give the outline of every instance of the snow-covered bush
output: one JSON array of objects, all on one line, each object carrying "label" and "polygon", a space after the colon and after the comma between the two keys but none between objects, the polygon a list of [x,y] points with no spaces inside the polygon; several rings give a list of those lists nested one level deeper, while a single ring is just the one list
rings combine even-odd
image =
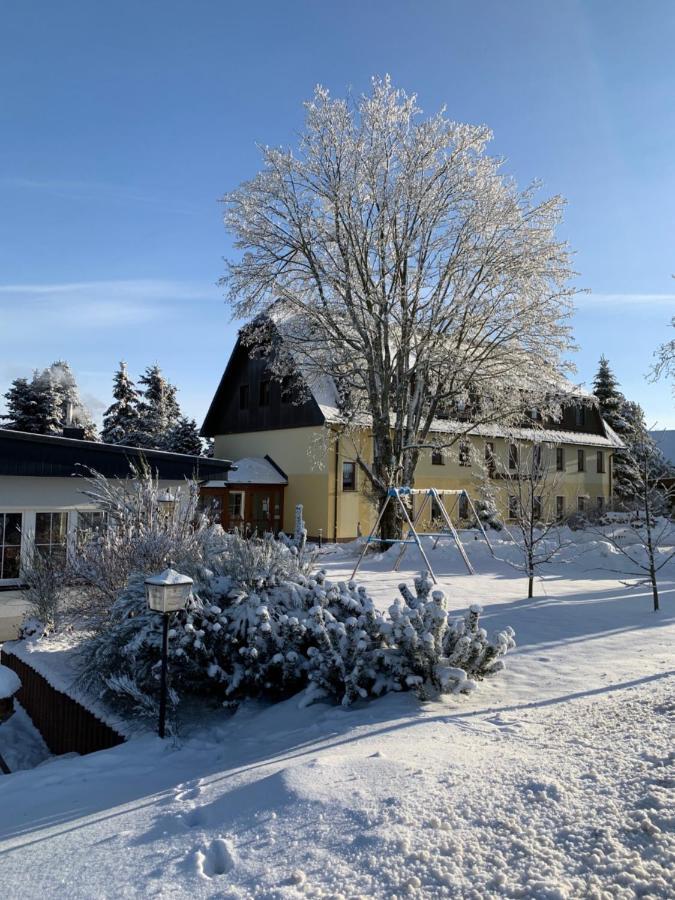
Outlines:
[{"label": "snow-covered bush", "polygon": [[[40,629],[42,633],[53,631],[58,628],[62,602],[68,581],[65,561],[54,554],[45,553],[39,549],[33,547],[22,567],[22,578],[25,585],[25,597],[29,610],[27,618],[33,623],[40,623]],[[31,623],[31,628],[36,627]]]},{"label": "snow-covered bush", "polygon": [[82,596],[82,612],[104,621],[120,593],[135,573],[152,574],[164,568],[170,559],[173,565],[194,578],[204,572],[225,549],[226,542],[222,527],[213,524],[199,512],[199,483],[194,480],[186,480],[184,488],[178,491],[177,509],[168,517],[162,510],[159,501],[160,485],[147,466],[132,467],[134,477],[129,479],[109,479],[91,470],[87,489],[83,492],[105,516],[106,526],[77,550],[70,563],[71,578],[89,589]]},{"label": "snow-covered bush", "polygon": [[[464,619],[455,620],[446,610],[442,592],[430,592],[430,582],[425,575],[416,580],[416,595],[401,584],[401,596],[386,613],[377,610],[364,587],[327,581],[323,572],[310,579],[298,567],[284,573],[278,569],[244,585],[221,573],[202,578],[187,609],[174,615],[169,640],[172,702],[195,695],[230,703],[253,697],[280,699],[306,688],[305,703],[324,697],[345,705],[392,691],[415,690],[424,700],[443,692],[469,691],[478,680],[502,669],[501,657],[515,644],[509,628],[490,641],[479,623],[479,607],[473,607]],[[158,697],[162,618],[147,610],[141,577],[132,578],[111,609],[108,625],[84,644],[81,660],[83,684],[130,713],[154,715]],[[268,539],[251,542],[250,557],[259,552],[258,571],[270,558]],[[294,557],[283,543],[274,542],[280,556]]]}]

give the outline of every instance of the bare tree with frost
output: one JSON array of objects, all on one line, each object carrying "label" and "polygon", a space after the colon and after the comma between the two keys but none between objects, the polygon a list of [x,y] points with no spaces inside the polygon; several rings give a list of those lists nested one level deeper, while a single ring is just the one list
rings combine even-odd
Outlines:
[{"label": "bare tree with frost", "polygon": [[519,551],[519,559],[508,562],[526,574],[528,581],[528,598],[533,598],[534,578],[546,564],[550,563],[562,547],[560,527],[565,510],[558,510],[556,502],[560,487],[560,473],[555,470],[555,459],[554,448],[537,443],[513,442],[509,443],[508,460],[495,470],[495,477],[500,479],[508,507],[509,531]]},{"label": "bare tree with frost", "polygon": [[641,438],[636,437],[627,452],[636,475],[634,482],[635,490],[631,503],[624,504],[629,516],[628,521],[618,523],[611,530],[603,529],[602,538],[610,543],[614,549],[628,561],[629,567],[626,574],[637,579],[632,586],[648,586],[652,592],[654,612],[660,609],[658,577],[661,571],[675,559],[675,528],[670,516],[675,490],[663,480],[662,454],[644,425]]},{"label": "bare tree with frost", "polygon": [[[225,197],[225,222],[242,254],[229,264],[223,280],[236,317],[254,319],[246,337],[252,347],[269,342],[284,350],[273,355],[271,364],[279,376],[300,370],[306,382],[335,385],[341,420],[348,432],[368,424],[373,434],[373,458],[356,450],[359,464],[380,503],[390,485],[413,484],[419,453],[434,439],[433,421],[469,407],[474,421],[520,421],[524,408],[542,404],[559,378],[561,357],[571,344],[566,321],[571,311],[570,262],[567,247],[554,237],[564,201],[559,197],[536,201],[534,186],[523,191],[501,173],[501,160],[487,155],[490,129],[453,122],[442,112],[424,119],[415,97],[394,88],[388,78],[373,80],[371,93],[360,98],[334,99],[320,86],[306,105],[306,125],[297,151],[263,147],[263,171]],[[383,521],[384,537],[396,533],[394,517]]]}]

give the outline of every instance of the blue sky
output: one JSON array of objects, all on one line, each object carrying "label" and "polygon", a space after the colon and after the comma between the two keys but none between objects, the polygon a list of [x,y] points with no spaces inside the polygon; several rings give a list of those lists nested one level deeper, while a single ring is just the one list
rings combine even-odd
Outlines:
[{"label": "blue sky", "polygon": [[397,85],[418,93],[420,105],[430,114],[445,103],[452,118],[489,125],[494,131],[493,153],[505,156],[505,169],[522,185],[541,178],[546,194],[561,193],[569,200],[561,235],[573,246],[579,285],[593,292],[579,298],[575,320],[577,381],[589,383],[603,351],[609,358],[626,394],[644,405],[650,422],[675,428],[675,413],[669,387],[644,381],[654,348],[669,335],[667,325],[675,308],[675,65],[675,4],[669,0],[438,2],[387,0],[229,3],[216,0],[120,0],[106,4],[71,0],[0,0],[0,393],[14,377],[63,357],[70,362],[95,413],[109,402],[112,371],[123,357],[134,374],[156,360],[178,387],[185,412],[202,420],[237,333],[217,283],[230,248],[217,199],[259,168],[256,143],[293,144],[302,125],[302,103],[319,81],[336,93],[367,90],[371,75],[389,73]]}]

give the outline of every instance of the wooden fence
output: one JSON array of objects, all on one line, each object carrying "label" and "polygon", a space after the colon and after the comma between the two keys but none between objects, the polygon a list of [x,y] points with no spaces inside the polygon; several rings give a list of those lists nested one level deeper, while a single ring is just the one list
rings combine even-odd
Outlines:
[{"label": "wooden fence", "polygon": [[3,648],[0,657],[2,664],[15,671],[21,680],[22,686],[17,698],[42,736],[51,752],[57,755],[72,752],[85,754],[111,748],[124,742],[125,738],[72,698],[52,687],[44,677],[12,653]]}]

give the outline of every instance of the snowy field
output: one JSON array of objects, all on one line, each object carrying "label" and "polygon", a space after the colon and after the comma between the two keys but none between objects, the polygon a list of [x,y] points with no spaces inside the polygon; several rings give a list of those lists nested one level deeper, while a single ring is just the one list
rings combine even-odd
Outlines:
[{"label": "snowy field", "polygon": [[[194,726],[173,743],[146,734],[112,750],[82,758],[48,759],[33,769],[0,778],[0,895],[6,900],[145,897],[244,898],[345,897],[592,898],[675,897],[675,753],[675,566],[662,577],[661,613],[653,614],[647,589],[628,590],[611,570],[620,570],[623,561],[603,542],[579,535],[526,601],[526,580],[506,564],[492,559],[481,542],[471,542],[468,549],[478,575],[466,576],[456,550],[446,545],[431,554],[451,607],[461,614],[472,601],[482,603],[486,629],[514,626],[518,648],[507,657],[507,670],[472,693],[422,705],[411,695],[393,695],[347,710],[320,704],[300,710],[297,697],[276,706],[246,705],[235,716]],[[409,549],[401,574],[392,573],[390,554],[369,558],[359,576],[380,605],[392,603],[400,580],[411,580],[421,562]],[[355,561],[351,546],[326,553],[320,561],[334,580],[347,578]],[[12,733],[12,759],[30,724],[19,718]],[[33,766],[45,756],[33,745]],[[499,557],[511,551],[501,543]]]}]

